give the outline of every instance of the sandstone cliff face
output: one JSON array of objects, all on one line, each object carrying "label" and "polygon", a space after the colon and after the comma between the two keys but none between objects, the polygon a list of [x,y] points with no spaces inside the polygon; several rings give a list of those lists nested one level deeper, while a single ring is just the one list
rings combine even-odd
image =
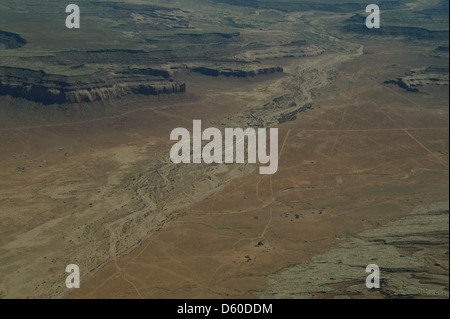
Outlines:
[{"label": "sandstone cliff face", "polygon": [[[148,83],[142,82],[127,82],[112,84],[108,84],[89,87],[72,88],[55,91],[55,96],[58,97],[56,103],[71,103],[88,102],[108,100],[122,97],[130,94],[151,95],[156,95],[177,93],[181,93],[185,92],[185,84],[181,84],[171,81],[153,81]],[[53,90],[47,90],[48,92]],[[61,97],[62,95],[62,99],[58,99]]]},{"label": "sandstone cliff face", "polygon": [[153,95],[180,93],[185,92],[186,88],[185,83],[179,83],[171,79],[143,74],[114,75],[108,78],[99,78],[91,79],[76,77],[71,77],[48,74],[42,71],[35,71],[27,69],[0,67],[0,95],[7,95],[24,98],[36,102],[47,104],[54,104],[88,102],[108,100],[122,97],[130,94]]}]

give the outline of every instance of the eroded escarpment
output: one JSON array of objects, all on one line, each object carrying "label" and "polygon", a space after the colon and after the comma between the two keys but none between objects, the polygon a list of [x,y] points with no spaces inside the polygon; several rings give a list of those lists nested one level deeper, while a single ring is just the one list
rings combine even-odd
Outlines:
[{"label": "eroded escarpment", "polygon": [[246,70],[226,69],[222,69],[203,67],[195,67],[191,71],[205,75],[217,77],[218,76],[234,77],[241,78],[254,77],[258,75],[278,73],[283,73],[283,67],[273,67],[263,68],[252,70]]},{"label": "eroded escarpment", "polygon": [[26,45],[27,41],[18,34],[10,32],[0,30],[0,49],[13,49],[20,48]]},{"label": "eroded escarpment", "polygon": [[449,85],[449,71],[448,67],[429,66],[424,68],[414,69],[410,70],[405,76],[398,78],[394,80],[388,80],[383,83],[387,84],[395,84],[404,89],[410,92],[419,92],[419,88],[432,85]]},{"label": "eroded escarpment", "polygon": [[[20,65],[32,65],[28,68],[0,67],[0,94],[23,98],[43,104],[56,104],[101,101],[122,97],[131,94],[154,95],[186,92],[186,85],[175,79],[180,73],[192,72],[214,77],[253,78],[259,76],[284,72],[283,68],[273,61],[279,59],[318,56],[326,52],[323,48],[304,40],[290,41],[280,46],[252,43],[244,43],[240,33],[200,33],[190,34],[178,33],[171,37],[161,39],[156,37],[154,41],[190,42],[211,48],[207,51],[180,51],[176,49],[151,51],[128,49],[74,50],[53,52],[45,55],[20,57]],[[34,65],[49,64],[54,68],[61,70],[62,74],[51,74],[46,70],[34,70]],[[235,53],[231,58],[229,53]],[[161,46],[161,42],[154,42]],[[223,47],[228,46],[228,51]]]},{"label": "eroded escarpment", "polygon": [[130,94],[155,95],[179,93],[183,93],[186,89],[186,85],[169,78],[163,71],[159,72],[161,76],[156,76],[158,72],[151,69],[130,71],[128,74],[111,74],[92,78],[77,76],[72,77],[60,75],[49,74],[43,71],[36,71],[28,69],[5,67],[0,67],[0,95],[7,95],[24,98],[32,101],[48,105],[53,104],[72,103],[101,101],[119,98]]}]

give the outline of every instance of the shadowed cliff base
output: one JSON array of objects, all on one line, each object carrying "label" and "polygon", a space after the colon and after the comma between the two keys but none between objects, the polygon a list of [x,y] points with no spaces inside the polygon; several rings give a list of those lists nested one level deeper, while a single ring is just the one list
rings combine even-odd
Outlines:
[{"label": "shadowed cliff base", "polygon": [[3,49],[14,49],[23,47],[26,45],[27,41],[24,39],[18,34],[10,32],[0,30],[0,50]]}]

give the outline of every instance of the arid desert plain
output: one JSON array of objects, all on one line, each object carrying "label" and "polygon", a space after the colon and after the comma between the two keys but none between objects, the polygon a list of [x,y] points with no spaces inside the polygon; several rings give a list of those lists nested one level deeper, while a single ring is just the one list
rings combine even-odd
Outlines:
[{"label": "arid desert plain", "polygon": [[[0,2],[0,298],[296,298],[449,298],[449,100],[448,1],[430,0],[380,1],[381,29],[366,28],[366,2],[360,0],[278,1],[272,0],[80,1],[81,28],[67,29],[65,5],[60,1],[16,1]],[[257,164],[176,164],[171,161],[171,130],[181,127],[192,131],[193,120],[202,120],[202,128],[278,128],[278,171],[271,175],[260,175]],[[67,289],[65,269],[71,263],[79,266],[81,277],[80,289]],[[380,266],[380,289],[367,289],[365,269],[370,263]]]}]

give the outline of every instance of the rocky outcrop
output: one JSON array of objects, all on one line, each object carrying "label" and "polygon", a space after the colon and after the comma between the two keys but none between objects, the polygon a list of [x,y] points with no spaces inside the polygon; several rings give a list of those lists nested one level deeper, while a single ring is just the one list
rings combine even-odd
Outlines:
[{"label": "rocky outcrop", "polygon": [[404,89],[411,92],[418,92],[420,87],[423,87],[431,85],[449,85],[449,69],[446,67],[442,67],[431,66],[423,68],[410,70],[406,75],[395,80],[388,80],[383,83],[386,84],[395,84]]},{"label": "rocky outcrop", "polygon": [[449,58],[449,47],[447,46],[439,46],[430,53],[430,56],[437,57]]},{"label": "rocky outcrop", "polygon": [[[284,299],[339,298],[445,298],[449,298],[449,283],[448,279],[449,269],[448,249],[449,219],[448,202],[443,202],[417,208],[403,219],[391,222],[382,227],[364,231],[327,252],[313,256],[310,261],[289,268],[269,276],[268,283],[269,289],[257,295],[262,298]],[[380,268],[380,289],[370,290],[366,288],[365,282],[368,275],[365,271],[368,264],[377,264]],[[342,240],[350,236],[343,234],[336,240]]]},{"label": "rocky outcrop", "polygon": [[192,69],[192,72],[200,73],[201,74],[215,77],[220,76],[232,77],[243,78],[254,77],[260,75],[264,75],[276,73],[283,73],[283,68],[279,67],[274,67],[264,68],[253,70],[247,70],[249,71],[244,70],[222,69],[218,69],[203,67],[196,67]]},{"label": "rocky outcrop", "polygon": [[171,79],[164,79],[143,74],[139,75],[111,75],[107,77],[90,78],[72,77],[48,74],[43,71],[37,71],[26,69],[4,67],[0,67],[0,95],[9,95],[14,97],[18,97],[45,104],[54,104],[88,102],[108,100],[122,97],[130,94],[151,95],[156,95],[178,93],[185,92],[186,87],[184,83],[179,83]]},{"label": "rocky outcrop", "polygon": [[412,87],[401,78],[399,78],[395,80],[388,80],[383,83],[386,84],[394,84],[399,86],[399,87],[404,89],[410,92],[416,92],[420,91],[416,88]]},{"label": "rocky outcrop", "polygon": [[0,49],[4,48],[5,49],[13,49],[20,48],[26,45],[27,41],[24,39],[18,34],[0,30]]},{"label": "rocky outcrop", "polygon": [[313,104],[309,103],[293,111],[285,113],[282,113],[278,119],[278,123],[281,124],[287,122],[291,122],[296,120],[298,114],[306,111],[312,109],[312,105]]}]

